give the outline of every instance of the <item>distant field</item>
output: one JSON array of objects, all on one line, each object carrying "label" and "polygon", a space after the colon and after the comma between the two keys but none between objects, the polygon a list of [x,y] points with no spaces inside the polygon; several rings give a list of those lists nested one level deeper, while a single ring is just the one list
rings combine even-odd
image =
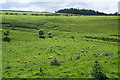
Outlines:
[{"label": "distant field", "polygon": [[[103,72],[110,78],[118,78],[118,42],[120,42],[118,32],[118,17],[114,16],[41,16],[21,15],[2,15],[2,21],[0,25],[2,24],[2,30],[3,32],[7,30],[11,31],[8,37],[12,40],[8,42],[3,41],[2,46],[3,46],[2,53],[2,69],[2,74],[3,78],[93,78],[90,73],[94,64],[94,60],[98,60],[103,68]],[[39,34],[38,33],[39,29],[43,29],[45,33],[45,39],[43,39],[39,38]],[[51,61],[55,58],[62,63],[59,66],[51,65]],[[54,38],[48,38],[47,32],[51,31],[52,33],[52,37]],[[109,53],[113,53],[113,54],[106,56],[101,56],[102,52],[104,54]],[[52,59],[48,59],[49,57],[50,56],[54,57]],[[42,68],[42,72],[40,72],[40,68]],[[3,39],[5,37],[4,33],[3,35]],[[78,57],[79,55],[79,58],[75,58]],[[34,57],[36,56],[37,58]]]}]

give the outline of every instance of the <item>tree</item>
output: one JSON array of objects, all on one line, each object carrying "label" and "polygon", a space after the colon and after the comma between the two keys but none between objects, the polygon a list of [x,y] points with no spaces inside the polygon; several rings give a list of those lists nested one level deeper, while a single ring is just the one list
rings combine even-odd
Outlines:
[{"label": "tree", "polygon": [[25,13],[23,13],[23,15],[28,15]]},{"label": "tree", "polygon": [[9,33],[8,29],[7,31],[4,32],[4,35],[7,36],[3,38],[3,42],[4,41],[10,42],[11,39],[8,37]]},{"label": "tree", "polygon": [[94,65],[91,71],[91,75],[96,78],[102,79],[106,80],[104,79],[108,79],[108,77],[103,73],[102,69],[103,69],[100,65],[98,61],[96,61],[95,60]]},{"label": "tree", "polygon": [[45,30],[41,29],[40,28],[39,33],[40,36],[44,35],[44,31]]},{"label": "tree", "polygon": [[17,13],[14,14],[17,15]]},{"label": "tree", "polygon": [[113,14],[117,16],[118,14],[118,12],[116,12]]},{"label": "tree", "polygon": [[39,30],[39,34],[40,36],[38,37],[43,38],[44,38],[46,37],[42,35],[44,35],[44,30],[42,29]]},{"label": "tree", "polygon": [[51,35],[52,35],[51,31],[49,32],[48,33],[49,38],[53,38],[52,37]]}]

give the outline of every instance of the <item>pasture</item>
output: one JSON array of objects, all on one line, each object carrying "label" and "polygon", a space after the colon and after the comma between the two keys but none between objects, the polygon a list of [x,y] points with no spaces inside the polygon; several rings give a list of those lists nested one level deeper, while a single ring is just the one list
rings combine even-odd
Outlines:
[{"label": "pasture", "polygon": [[[93,78],[90,73],[94,64],[94,61],[97,60],[103,68],[103,72],[110,78],[118,78],[118,47],[119,43],[118,26],[118,17],[114,16],[41,16],[21,15],[2,15],[2,21],[0,25],[2,24],[2,38],[5,38],[4,31],[9,30],[9,34],[8,37],[12,40],[9,42],[3,41],[2,44],[2,77],[5,78]],[[39,34],[38,33],[39,29],[43,29],[45,34],[44,33],[45,38],[39,38]],[[55,65],[51,65],[51,60],[52,62],[55,58],[60,62],[59,66]],[[47,34],[50,30],[52,33],[52,38],[49,38]],[[101,55],[103,54],[111,54],[109,55]],[[48,59],[51,55],[52,59]]]}]

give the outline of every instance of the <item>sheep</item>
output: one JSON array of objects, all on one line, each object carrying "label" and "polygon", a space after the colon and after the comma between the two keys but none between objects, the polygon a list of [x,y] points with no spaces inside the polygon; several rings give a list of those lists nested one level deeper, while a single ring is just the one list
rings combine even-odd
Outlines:
[{"label": "sheep", "polygon": [[37,59],[37,56],[32,57],[36,59]]},{"label": "sheep", "polygon": [[47,59],[52,59],[52,56],[51,56]]}]

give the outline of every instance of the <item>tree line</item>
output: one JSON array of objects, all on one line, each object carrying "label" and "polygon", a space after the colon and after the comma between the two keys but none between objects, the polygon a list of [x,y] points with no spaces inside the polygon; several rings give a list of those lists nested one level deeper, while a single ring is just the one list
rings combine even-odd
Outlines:
[{"label": "tree line", "polygon": [[86,15],[118,15],[118,13],[117,12],[112,14],[102,13],[104,12],[99,12],[94,10],[88,9],[81,9],[71,8],[67,9],[68,8],[64,9],[61,9],[57,11],[54,12],[57,13],[68,13],[73,14]]},{"label": "tree line", "polygon": [[44,14],[32,13],[31,14],[25,13],[11,13],[7,12],[5,13],[0,13],[0,14],[11,15],[26,15],[39,16],[76,16],[78,15],[70,14],[60,14],[56,13],[58,14],[54,13],[49,13],[45,14],[44,12]]}]

